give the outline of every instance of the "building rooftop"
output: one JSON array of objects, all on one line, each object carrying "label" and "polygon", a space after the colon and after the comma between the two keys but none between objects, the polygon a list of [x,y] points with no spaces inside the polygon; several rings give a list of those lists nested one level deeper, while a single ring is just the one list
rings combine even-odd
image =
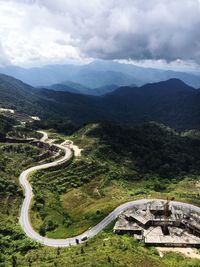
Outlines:
[{"label": "building rooftop", "polygon": [[116,231],[120,230],[133,231],[142,230],[142,228],[136,223],[130,222],[125,219],[125,217],[120,217],[118,221],[116,223],[113,230]]},{"label": "building rooftop", "polygon": [[128,233],[133,235],[137,239],[144,240],[145,245],[176,246],[185,246],[189,245],[193,246],[200,247],[200,214],[193,211],[187,209],[169,205],[168,205],[166,209],[165,203],[169,203],[162,201],[162,203],[156,200],[156,203],[152,203],[135,207],[127,210],[120,216],[114,227],[114,232],[120,234]]},{"label": "building rooftop", "polygon": [[144,231],[144,235],[145,239],[144,238],[145,244],[152,244],[152,243],[161,245],[159,244],[172,245],[170,244],[177,245],[198,244],[200,244],[200,238],[190,234],[182,229],[175,227],[169,227],[169,235],[164,235],[160,226],[156,227],[151,227],[147,230]]}]

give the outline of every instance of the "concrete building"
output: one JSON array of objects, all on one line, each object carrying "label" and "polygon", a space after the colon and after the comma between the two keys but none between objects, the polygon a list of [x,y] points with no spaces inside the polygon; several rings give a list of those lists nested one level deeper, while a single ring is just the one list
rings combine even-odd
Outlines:
[{"label": "concrete building", "polygon": [[137,239],[142,240],[148,246],[154,245],[157,246],[173,246],[188,247],[186,246],[195,247],[200,247],[200,215],[196,212],[178,207],[174,205],[170,205],[170,202],[159,201],[155,201],[147,204],[130,209],[120,215],[114,227],[114,233],[119,234],[128,234],[133,236]]}]

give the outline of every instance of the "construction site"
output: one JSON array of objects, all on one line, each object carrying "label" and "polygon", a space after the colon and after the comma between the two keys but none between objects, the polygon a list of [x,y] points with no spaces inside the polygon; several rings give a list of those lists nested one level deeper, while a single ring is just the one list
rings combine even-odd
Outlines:
[{"label": "construction site", "polygon": [[160,201],[156,200],[154,201],[150,201],[144,204],[136,206],[127,210],[120,215],[114,227],[114,233],[119,234],[128,234],[139,240],[143,241],[146,246],[181,247],[193,247],[200,248],[200,214],[197,209],[191,207],[195,206],[189,205],[176,205],[176,202],[170,201],[168,200],[164,201]]}]

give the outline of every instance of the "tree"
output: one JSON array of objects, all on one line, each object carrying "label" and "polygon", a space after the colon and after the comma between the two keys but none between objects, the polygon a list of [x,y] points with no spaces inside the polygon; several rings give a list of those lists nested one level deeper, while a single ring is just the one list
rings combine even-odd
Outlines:
[{"label": "tree", "polygon": [[46,230],[44,226],[41,226],[39,232],[39,233],[41,236],[45,236],[46,232]]},{"label": "tree", "polygon": [[16,267],[17,265],[17,260],[16,256],[13,255],[12,258],[12,267]]}]

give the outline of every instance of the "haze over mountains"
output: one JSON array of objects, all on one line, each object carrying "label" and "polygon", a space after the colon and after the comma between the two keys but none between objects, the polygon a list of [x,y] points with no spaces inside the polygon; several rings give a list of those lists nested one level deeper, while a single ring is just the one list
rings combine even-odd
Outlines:
[{"label": "haze over mountains", "polygon": [[66,118],[78,124],[82,124],[86,122],[105,121],[109,121],[132,124],[150,121],[157,121],[179,129],[188,128],[188,129],[200,127],[200,91],[189,86],[180,80],[176,79],[172,79],[157,83],[147,84],[141,87],[121,87],[110,93],[103,96],[91,96],[51,90],[34,88],[14,78],[4,75],[0,75],[0,106],[14,108],[20,112],[32,115],[37,115],[43,118],[49,117]]},{"label": "haze over mountains", "polygon": [[[48,87],[54,85],[62,84],[62,92],[63,91],[69,91],[75,87],[69,85],[74,83],[79,84],[79,88],[75,88],[81,93],[100,94],[87,90],[102,87],[101,89],[112,86],[126,86],[135,85],[140,86],[149,83],[161,81],[173,78],[180,79],[186,83],[196,88],[200,88],[200,76],[190,73],[179,72],[173,71],[169,71],[158,69],[139,67],[132,64],[124,64],[112,61],[97,60],[91,63],[83,65],[51,65],[38,68],[23,68],[16,66],[0,67],[0,73],[12,76],[26,83],[36,87]],[[113,90],[102,90],[105,93]],[[63,84],[68,86],[71,88],[64,88]],[[55,85],[54,88],[50,88],[55,90]]]},{"label": "haze over mountains", "polygon": [[[200,267],[200,243],[198,226],[200,222],[200,6],[200,0],[34,0],[0,0],[0,219],[0,267],[38,267],[63,266],[78,267],[93,266],[160,267]],[[137,208],[148,207],[141,215],[137,223],[129,223],[126,214],[130,211],[137,221]],[[156,221],[147,221],[150,212]]]},{"label": "haze over mountains", "polygon": [[58,91],[70,92],[72,93],[88,95],[94,95],[98,96],[103,95],[107,93],[111,92],[120,87],[114,84],[111,84],[103,86],[97,88],[93,88],[93,89],[74,82],[67,81],[67,82],[62,83],[58,84],[54,84],[50,86],[47,86],[46,88],[51,90]]}]

